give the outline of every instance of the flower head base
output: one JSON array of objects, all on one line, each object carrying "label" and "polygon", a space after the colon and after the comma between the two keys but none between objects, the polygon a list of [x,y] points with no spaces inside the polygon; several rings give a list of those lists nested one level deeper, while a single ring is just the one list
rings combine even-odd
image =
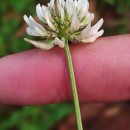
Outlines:
[{"label": "flower head base", "polygon": [[39,41],[35,41],[24,38],[26,39],[24,40],[34,45],[39,48],[46,50],[50,49],[57,45],[62,48],[64,48],[65,44],[65,40],[68,40],[72,42],[77,41],[83,43],[88,43],[93,42],[99,37],[103,35],[104,31],[104,30],[99,31],[99,30],[103,23],[103,19],[101,19],[93,26],[91,26],[91,22],[92,22],[94,18],[94,14],[89,12],[88,10],[89,8],[89,4],[88,0],[65,0],[67,1],[61,0],[51,0],[47,7],[43,5],[37,4],[36,9],[37,15],[42,24],[37,23],[30,15],[30,17],[24,16],[24,20],[25,20],[29,27],[27,27],[26,32],[30,35],[36,37],[40,39]]}]

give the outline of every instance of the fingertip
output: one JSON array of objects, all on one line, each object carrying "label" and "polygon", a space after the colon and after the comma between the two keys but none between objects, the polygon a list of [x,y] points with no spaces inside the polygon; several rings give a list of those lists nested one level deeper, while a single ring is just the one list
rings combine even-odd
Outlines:
[{"label": "fingertip", "polygon": [[[31,105],[52,103],[57,102],[64,101],[72,99],[72,95],[68,72],[67,65],[65,57],[64,50],[59,48],[55,48],[48,51],[43,51],[39,49],[36,49],[4,57],[5,58],[0,59],[0,102],[10,104],[24,105],[31,104]],[[108,37],[99,38],[96,42],[89,44],[81,44],[70,46],[76,79],[76,82],[80,101],[88,102],[99,101],[117,101],[126,100],[130,99],[130,79],[129,81],[130,73],[130,39],[129,35],[120,36]]]}]

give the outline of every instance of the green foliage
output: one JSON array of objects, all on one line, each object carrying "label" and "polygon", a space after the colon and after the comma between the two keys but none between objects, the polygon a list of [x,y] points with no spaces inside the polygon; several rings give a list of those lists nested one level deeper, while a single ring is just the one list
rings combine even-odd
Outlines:
[{"label": "green foliage", "polygon": [[[35,11],[35,5],[36,3],[32,0],[20,0],[22,1],[14,0],[2,0],[0,4],[0,17],[1,15],[0,22],[0,57],[4,56],[8,54],[14,53],[26,50],[32,47],[31,45],[25,43],[23,39],[23,37],[26,35],[17,36],[17,32],[21,30],[22,30],[23,26],[22,28],[23,25],[24,27],[22,17],[25,13],[26,11],[26,14],[31,14],[33,15]],[[24,29],[24,31],[23,34],[25,31]]]},{"label": "green foliage", "polygon": [[130,11],[130,0],[117,0],[119,1],[115,0],[101,0],[101,3],[104,7],[104,5],[109,4],[109,5],[114,7],[114,8],[118,14],[123,14],[127,12],[128,11]]},{"label": "green foliage", "polygon": [[[0,130],[13,130],[15,127],[18,130],[49,130],[55,123],[63,118],[67,115],[71,113],[73,110],[73,109],[72,105],[68,104],[52,104],[54,105],[50,105],[42,107],[39,106],[35,107],[15,107],[15,109],[13,108],[11,112],[6,116],[5,115],[1,113],[0,116]],[[11,109],[11,107],[10,107],[7,109],[5,110]],[[4,110],[3,111],[4,113]]]},{"label": "green foliage", "polygon": [[22,1],[14,0],[9,1],[11,0],[1,0],[0,8],[1,6],[0,12],[3,11],[4,12],[8,10],[8,9],[12,9],[13,10],[21,13],[24,12],[28,11],[28,13],[30,13],[34,12],[34,8],[36,3],[35,2],[34,0],[20,0]]}]

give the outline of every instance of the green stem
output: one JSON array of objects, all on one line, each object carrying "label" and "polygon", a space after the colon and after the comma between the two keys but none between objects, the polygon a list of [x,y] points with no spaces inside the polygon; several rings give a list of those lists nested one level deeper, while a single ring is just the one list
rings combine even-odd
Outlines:
[{"label": "green stem", "polygon": [[66,57],[68,65],[68,67],[70,78],[72,90],[74,102],[75,110],[76,114],[77,126],[78,130],[83,130],[81,117],[80,110],[79,102],[77,90],[75,78],[73,66],[71,56],[69,47],[68,42],[69,41],[66,41],[65,48],[64,47],[65,51]]}]

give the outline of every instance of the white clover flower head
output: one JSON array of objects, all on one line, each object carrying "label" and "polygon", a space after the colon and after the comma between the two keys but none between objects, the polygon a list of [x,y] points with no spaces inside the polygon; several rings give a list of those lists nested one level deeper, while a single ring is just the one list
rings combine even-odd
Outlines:
[{"label": "white clover flower head", "polygon": [[103,29],[99,31],[99,30],[103,23],[103,19],[102,18],[93,26],[91,26],[91,22],[92,22],[94,18],[94,14],[89,12],[89,4],[88,0],[65,0],[67,1],[61,0],[51,0],[48,4],[48,6],[46,6],[38,4],[36,8],[37,15],[42,24],[37,23],[32,17],[33,16],[26,17],[28,16],[24,15],[24,19],[28,25],[27,29],[26,30],[27,34],[33,36],[38,39],[40,40],[36,41],[30,40],[26,38],[25,37],[25,41],[26,41],[41,49],[48,50],[52,48],[56,45],[57,45],[62,48],[64,48],[66,39],[67,40],[72,42],[76,41],[80,43],[88,43],[93,42],[99,37],[103,35],[104,31]]}]

